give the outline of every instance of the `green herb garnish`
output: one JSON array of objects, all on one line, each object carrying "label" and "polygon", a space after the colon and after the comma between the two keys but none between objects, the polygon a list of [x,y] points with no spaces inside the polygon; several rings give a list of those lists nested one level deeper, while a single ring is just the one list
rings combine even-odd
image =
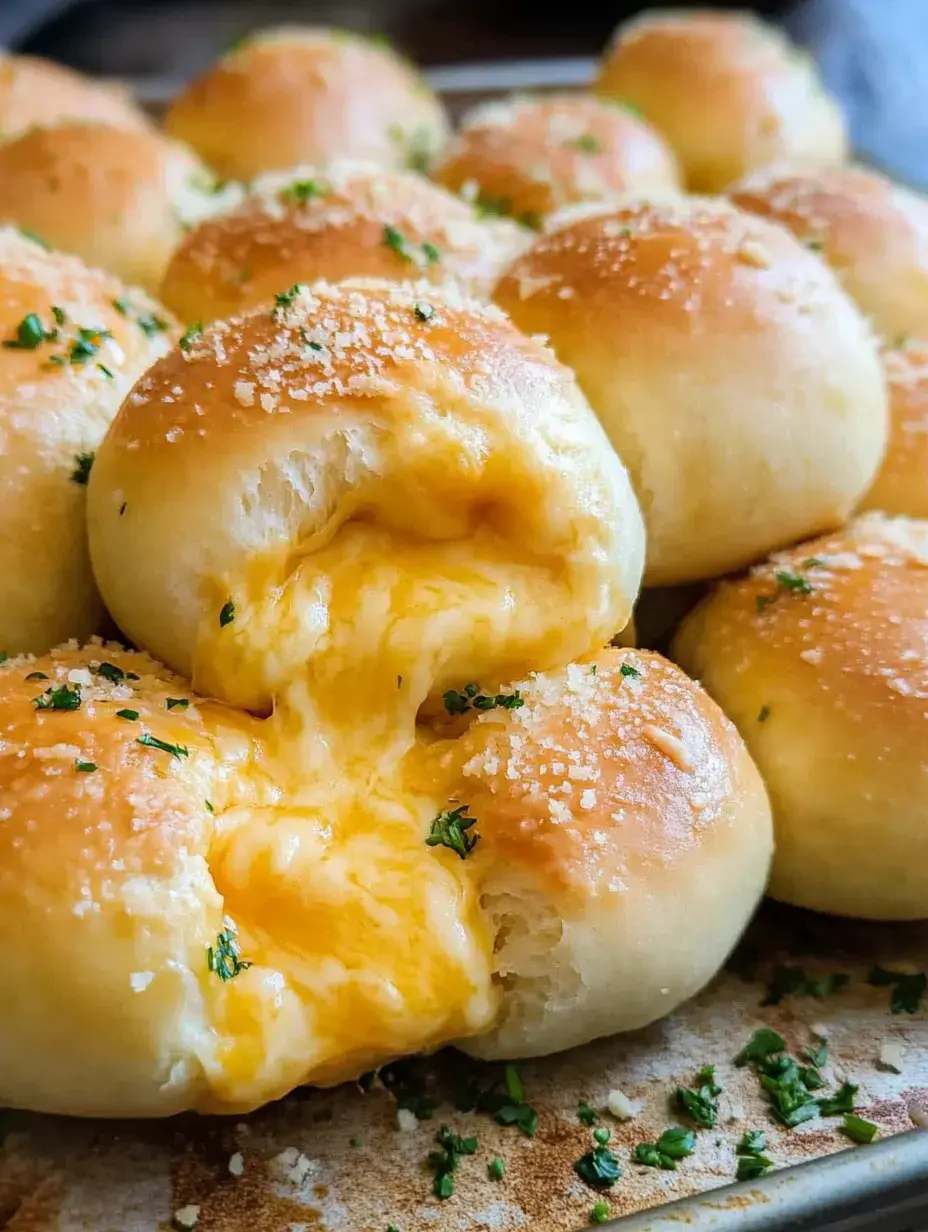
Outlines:
[{"label": "green herb garnish", "polygon": [[578,1104],[577,1113],[577,1118],[580,1123],[585,1126],[591,1128],[597,1124],[598,1118],[598,1114],[586,1102],[581,1100]]},{"label": "green herb garnish", "polygon": [[704,1066],[697,1076],[698,1087],[694,1089],[678,1087],[673,1098],[678,1111],[689,1118],[698,1126],[705,1128],[712,1128],[716,1125],[718,1114],[717,1096],[721,1093],[721,1087],[715,1082],[713,1066]]},{"label": "green herb garnish", "polygon": [[316,179],[305,179],[295,181],[281,191],[280,196],[281,200],[285,202],[303,205],[316,198],[326,195],[326,190]]},{"label": "green herb garnish", "polygon": [[820,1098],[817,1102],[822,1115],[827,1116],[851,1112],[854,1107],[854,1100],[859,1088],[855,1084],[845,1081],[833,1096]]},{"label": "green herb garnish", "polygon": [[149,733],[143,733],[143,735],[137,738],[136,743],[148,747],[166,752],[178,759],[189,756],[189,748],[179,744],[172,744],[161,740],[153,736]]},{"label": "green herb garnish", "polygon": [[220,627],[225,627],[233,622],[235,618],[235,603],[230,599],[222,606],[219,616],[219,623]]},{"label": "green herb garnish", "polygon": [[769,717],[771,712],[771,706],[764,704],[758,714],[757,719],[758,723],[765,723]]},{"label": "green herb garnish", "polygon": [[622,662],[620,669],[622,678],[637,679],[641,677],[641,671],[630,664],[626,662]]},{"label": "green herb garnish", "polygon": [[785,1040],[777,1033],[771,1029],[764,1027],[757,1030],[745,1046],[734,1058],[734,1064],[741,1068],[752,1062],[761,1060],[775,1053],[782,1052],[786,1046]]},{"label": "green herb garnish", "polygon": [[827,1063],[828,1048],[827,1041],[824,1037],[817,1037],[817,1044],[813,1047],[805,1049],[802,1054],[803,1058],[808,1061],[811,1066],[820,1069]]},{"label": "green herb garnish", "polygon": [[503,1159],[499,1157],[495,1157],[488,1164],[487,1168],[490,1179],[497,1181],[503,1180],[505,1169],[505,1164]]},{"label": "green herb garnish", "polygon": [[26,315],[18,324],[15,339],[4,340],[2,345],[8,349],[14,349],[33,350],[38,348],[43,342],[56,340],[58,333],[57,329],[46,330],[38,314],[33,312]]},{"label": "green herb garnish", "polygon": [[189,707],[190,703],[189,699],[183,698],[168,698],[166,701],[166,707],[169,711],[176,708],[185,709]]},{"label": "green herb garnish", "polygon": [[608,1205],[604,1200],[600,1199],[594,1205],[590,1213],[590,1219],[593,1224],[601,1224],[607,1222],[609,1218],[609,1210]]},{"label": "green herb garnish", "polygon": [[842,1129],[845,1135],[858,1144],[868,1144],[872,1142],[878,1131],[878,1126],[874,1123],[850,1113],[845,1115]]},{"label": "green herb garnish", "polygon": [[30,681],[45,680],[49,679],[46,673],[40,671],[36,671],[28,674],[25,678],[26,681]]},{"label": "green herb garnish", "polygon": [[578,1176],[589,1185],[595,1188],[612,1187],[621,1176],[621,1171],[617,1159],[604,1143],[608,1140],[608,1131],[606,1131],[606,1141],[599,1140],[594,1148],[582,1156],[574,1165],[574,1169]]},{"label": "green herb garnish", "polygon": [[746,1131],[739,1142],[736,1147],[736,1153],[740,1155],[761,1155],[766,1149],[766,1140],[764,1131],[755,1130],[750,1131]]},{"label": "green herb garnish", "polygon": [[432,305],[424,301],[416,300],[414,306],[414,311],[416,316],[420,321],[427,322],[433,318],[435,311]]},{"label": "green herb garnish", "polygon": [[195,341],[202,336],[203,330],[203,326],[201,322],[197,322],[190,326],[181,337],[178,344],[181,350],[185,352],[189,351]]},{"label": "green herb garnish", "polygon": [[737,1181],[747,1181],[756,1179],[764,1174],[775,1165],[765,1154],[740,1155],[737,1164],[736,1177]]},{"label": "green herb garnish", "polygon": [[273,312],[274,317],[277,318],[282,310],[285,310],[291,307],[301,294],[302,289],[301,284],[293,284],[290,288],[283,292],[275,294],[274,301],[275,306]]},{"label": "green herb garnish", "polygon": [[79,759],[75,759],[75,769],[79,772],[88,773],[95,772],[98,768],[96,764],[92,762]]},{"label": "green herb garnish", "polygon": [[252,962],[241,959],[239,946],[234,928],[227,921],[226,928],[217,935],[216,946],[207,947],[208,970],[218,976],[223,982],[227,982],[252,966]]},{"label": "green herb garnish", "polygon": [[586,133],[573,140],[567,144],[587,154],[595,154],[599,152],[600,146],[596,138],[591,134]]},{"label": "green herb garnish", "polygon": [[125,677],[124,671],[114,664],[105,661],[101,663],[95,668],[90,668],[93,673],[104,678],[114,684],[121,682]]},{"label": "green herb garnish", "polygon": [[453,1194],[454,1188],[453,1174],[457,1171],[460,1160],[463,1156],[475,1155],[479,1143],[475,1137],[462,1137],[453,1133],[449,1127],[443,1125],[435,1137],[440,1149],[429,1152],[428,1161],[429,1165],[434,1171],[433,1192],[439,1199],[447,1199]]},{"label": "green herb garnish", "polygon": [[676,1160],[683,1159],[694,1152],[696,1137],[693,1131],[684,1128],[676,1127],[665,1131],[656,1143],[640,1143],[635,1147],[632,1158],[636,1162],[646,1166],[667,1170],[676,1170]]},{"label": "green herb garnish", "polygon": [[843,973],[832,973],[819,979],[809,979],[802,967],[783,965],[775,967],[764,998],[760,1003],[761,1006],[775,1005],[780,1003],[785,996],[813,997],[821,999],[843,989],[849,982],[849,976]]},{"label": "green herb garnish", "polygon": [[74,711],[80,709],[81,699],[81,693],[80,686],[66,684],[58,687],[51,687],[38,697],[32,699],[35,710]]},{"label": "green herb garnish", "polygon": [[883,986],[892,988],[890,999],[890,1009],[893,1014],[905,1013],[914,1014],[921,1008],[928,988],[928,976],[925,972],[909,973],[895,971],[874,965],[867,978],[867,982],[873,986]]},{"label": "green herb garnish", "polygon": [[479,835],[468,833],[477,822],[477,818],[467,816],[468,805],[462,805],[452,811],[443,811],[432,821],[429,834],[426,840],[428,846],[444,846],[458,854],[462,860],[473,850],[479,840]]},{"label": "green herb garnish", "polygon": [[494,695],[487,695],[480,693],[478,684],[472,682],[465,685],[462,692],[452,690],[446,691],[443,696],[444,705],[447,712],[453,715],[460,715],[472,708],[481,711],[487,711],[497,708],[512,710],[521,708],[524,704],[524,699],[517,689],[512,694],[501,693]]},{"label": "green herb garnish", "polygon": [[139,712],[132,709],[121,709],[116,712],[116,716],[131,721],[137,721],[139,718]]}]

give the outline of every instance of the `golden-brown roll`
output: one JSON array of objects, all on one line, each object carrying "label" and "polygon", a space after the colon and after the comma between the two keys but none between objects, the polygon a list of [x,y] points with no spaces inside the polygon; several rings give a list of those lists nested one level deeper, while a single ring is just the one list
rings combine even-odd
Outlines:
[{"label": "golden-brown roll", "polygon": [[589,660],[518,683],[522,707],[468,713],[473,720],[462,734],[447,736],[428,746],[426,764],[451,800],[465,804],[480,840],[466,861],[493,933],[493,975],[502,999],[492,1030],[458,1045],[484,1058],[532,1056],[575,1046],[598,1036],[639,1028],[667,1013],[710,980],[734,945],[764,890],[772,846],[770,812],[761,779],[734,727],[702,690],[662,657],[644,651],[604,650]]},{"label": "golden-brown roll", "polygon": [[658,10],[646,13],[620,26],[605,56],[594,88],[598,94],[632,104],[667,138],[677,154],[689,189],[698,192],[720,192],[745,173],[780,159],[807,166],[836,166],[846,161],[847,141],[843,118],[836,102],[826,94],[813,62],[778,31],[744,12]]},{"label": "golden-brown roll", "polygon": [[[505,676],[561,663],[597,648],[626,623],[640,578],[643,541],[640,515],[623,468],[570,374],[539,342],[523,337],[497,309],[469,300],[453,288],[359,280],[287,292],[275,303],[213,327],[151,369],[127,400],[99,452],[90,485],[88,514],[95,575],[122,631],[210,694],[261,711],[311,656],[320,680],[369,672],[395,695],[401,675],[406,706],[447,688],[464,674]],[[226,603],[234,604],[235,623],[219,622]],[[379,727],[388,717],[374,708],[365,720]]]},{"label": "golden-brown roll", "polygon": [[879,333],[891,341],[901,335],[928,336],[928,200],[875,171],[857,167],[805,171],[775,166],[749,177],[734,186],[729,195],[740,207],[785,225],[832,267],[848,292]]},{"label": "golden-brown roll", "polygon": [[294,26],[271,30],[249,38],[193,82],[174,100],[164,120],[168,132],[190,144],[221,175],[242,179],[303,164],[325,165],[346,159],[371,161],[386,167],[426,169],[442,149],[448,133],[444,108],[413,67],[381,43],[346,31]]},{"label": "golden-brown roll", "polygon": [[928,828],[925,824],[925,732],[928,721],[928,657],[924,618],[928,605],[928,523],[870,513],[829,537],[806,542],[752,570],[748,577],[723,584],[686,619],[674,643],[673,656],[702,683],[739,728],[767,784],[773,808],[776,846],[770,890],[774,897],[810,909],[860,918],[895,920],[928,918]]},{"label": "golden-brown roll", "polygon": [[78,259],[48,252],[10,228],[0,231],[0,487],[4,494],[0,540],[0,570],[4,588],[0,616],[0,650],[8,654],[43,651],[67,637],[85,638],[96,630],[102,610],[88,561],[84,516],[87,480],[97,446],[128,390],[152,361],[169,350],[174,333],[173,320],[142,292],[126,290],[117,279],[86,268]]},{"label": "golden-brown roll", "polygon": [[0,134],[3,140],[14,138],[37,126],[45,127],[77,120],[91,121],[136,130],[150,128],[149,121],[124,87],[116,83],[93,80],[63,65],[37,57],[0,53]]},{"label": "golden-brown roll", "polygon": [[676,202],[574,207],[551,219],[547,233],[513,263],[496,288],[495,299],[525,332],[545,334],[561,360],[571,368],[631,474],[648,532],[646,585],[668,585],[703,579],[742,567],[774,548],[842,523],[871,482],[880,462],[887,434],[887,407],[878,353],[866,323],[825,265],[783,229],[718,200],[682,199]]},{"label": "golden-brown roll", "polygon": [[680,176],[672,149],[654,128],[625,109],[590,97],[518,97],[483,104],[466,115],[443,160],[434,173],[434,178],[489,213],[513,217],[536,229],[543,218],[558,208],[579,201],[602,201],[628,191],[663,193],[680,189]]},{"label": "golden-brown roll", "polygon": [[890,436],[884,460],[873,484],[860,504],[861,510],[881,510],[889,514],[928,519],[928,343],[900,339],[884,349],[882,355],[890,402],[891,420]]},{"label": "golden-brown roll", "polygon": [[107,270],[128,282],[156,290],[169,258],[189,226],[220,206],[231,190],[216,192],[213,176],[190,150],[152,130],[134,131],[88,122],[68,122],[49,129],[34,129],[0,147],[0,218],[38,235],[49,246],[78,255],[88,264]]},{"label": "golden-brown roll", "polygon": [[306,167],[259,177],[243,204],[204,221],[190,234],[172,258],[161,287],[161,297],[183,320],[205,322],[231,316],[268,301],[296,281],[309,283],[321,278],[333,282],[349,277],[377,277],[397,281],[417,279],[439,282],[452,278],[477,295],[487,295],[505,263],[527,245],[526,234],[512,222],[500,219],[481,220],[471,207],[417,174],[355,164],[337,164],[324,171]]}]

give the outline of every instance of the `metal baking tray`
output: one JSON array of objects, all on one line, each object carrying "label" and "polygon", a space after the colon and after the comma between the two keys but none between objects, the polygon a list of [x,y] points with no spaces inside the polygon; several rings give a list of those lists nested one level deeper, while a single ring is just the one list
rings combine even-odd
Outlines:
[{"label": "metal baking tray", "polygon": [[[520,1066],[526,1100],[538,1113],[538,1131],[530,1138],[482,1113],[457,1111],[462,1088],[499,1081],[501,1067],[481,1066],[452,1051],[390,1067],[366,1091],[353,1084],[326,1091],[306,1088],[245,1118],[184,1117],[161,1122],[84,1121],[20,1113],[0,1113],[0,1228],[6,1232],[164,1232],[183,1208],[199,1207],[195,1232],[382,1232],[576,1232],[589,1224],[592,1206],[602,1196],[618,1232],[926,1232],[928,1223],[928,1111],[928,1014],[890,1011],[890,989],[867,982],[872,966],[921,972],[928,964],[928,925],[876,925],[818,917],[766,902],[729,966],[700,996],[651,1028]],[[732,1058],[760,1025],[778,1030],[795,1056],[824,1036],[828,1042],[825,1095],[847,1080],[857,1083],[856,1112],[879,1125],[879,1138],[868,1146],[852,1146],[840,1130],[842,1117],[822,1117],[788,1130],[778,1127],[751,1067],[736,1068]],[[552,60],[440,67],[429,74],[454,110],[510,89],[578,88],[590,80],[591,60]],[[671,1172],[642,1167],[629,1160],[634,1146],[681,1122],[670,1102],[677,1085],[692,1086],[699,1068],[712,1063],[721,1092],[716,1128],[698,1130],[695,1151]],[[611,1191],[593,1192],[576,1175],[573,1164],[592,1146],[590,1129],[577,1120],[578,1101],[599,1109],[616,1090],[640,1108],[631,1120],[600,1115],[624,1174]],[[450,1200],[435,1199],[426,1160],[441,1125],[478,1138],[477,1155],[463,1159]],[[747,1129],[764,1129],[775,1170],[755,1181],[735,1184],[736,1144]],[[763,1004],[781,967],[800,968],[807,982],[847,975],[847,983],[825,996],[786,994],[775,1004]],[[136,82],[140,96],[157,112],[175,83]],[[422,1115],[409,1127],[399,1128],[399,1106],[410,1105]],[[486,1163],[497,1156],[506,1162],[502,1181],[490,1179]],[[653,627],[666,621],[665,602],[654,596]]]}]

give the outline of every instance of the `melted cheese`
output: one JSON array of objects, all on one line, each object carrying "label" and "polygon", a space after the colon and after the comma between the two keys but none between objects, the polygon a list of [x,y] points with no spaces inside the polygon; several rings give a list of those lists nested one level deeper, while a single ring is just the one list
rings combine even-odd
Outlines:
[{"label": "melted cheese", "polygon": [[[492,1026],[498,998],[491,980],[492,939],[481,919],[468,863],[447,850],[426,846],[430,823],[449,803],[445,783],[424,781],[416,744],[416,717],[423,704],[449,689],[558,658],[563,624],[582,617],[555,568],[526,552],[520,561],[492,530],[479,528],[463,540],[429,541],[352,520],[312,554],[259,566],[242,582],[217,586],[217,595],[235,596],[235,620],[224,628],[212,621],[199,640],[195,679],[201,691],[221,678],[223,694],[239,699],[275,698],[267,738],[287,804],[262,811],[240,809],[221,818],[211,860],[213,875],[251,968],[230,981],[208,983],[209,1010],[218,1041],[209,1068],[218,1106],[260,1102],[299,1083],[343,1080],[391,1056],[427,1049]],[[551,611],[564,611],[565,622],[551,621]]]}]

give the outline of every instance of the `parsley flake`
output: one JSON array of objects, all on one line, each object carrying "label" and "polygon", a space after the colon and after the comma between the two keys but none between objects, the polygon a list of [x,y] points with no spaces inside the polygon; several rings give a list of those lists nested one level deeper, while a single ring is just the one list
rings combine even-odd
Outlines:
[{"label": "parsley flake", "polygon": [[590,1219],[593,1224],[601,1224],[607,1222],[609,1218],[609,1209],[608,1205],[604,1200],[600,1199],[594,1205],[590,1213]]},{"label": "parsley flake", "polygon": [[118,683],[124,679],[125,675],[124,671],[114,664],[104,661],[99,664],[96,668],[91,668],[92,672],[114,684]]},{"label": "parsley flake", "polygon": [[598,1116],[597,1112],[582,1100],[578,1102],[577,1113],[577,1120],[583,1125],[592,1128],[597,1124]]},{"label": "parsley flake", "polygon": [[428,846],[445,846],[463,859],[473,850],[479,840],[479,835],[468,833],[477,822],[477,818],[467,816],[468,805],[462,805],[452,811],[443,811],[432,821],[429,834],[425,841]]},{"label": "parsley flake", "polygon": [[136,743],[148,747],[166,752],[178,759],[189,756],[189,748],[183,745],[177,744],[172,744],[161,740],[147,732],[137,738]]},{"label": "parsley flake", "polygon": [[574,1170],[583,1181],[595,1188],[611,1187],[622,1175],[617,1158],[602,1141],[574,1163]]},{"label": "parsley flake", "polygon": [[302,289],[301,284],[294,284],[285,291],[275,294],[274,299],[275,306],[272,314],[277,320],[281,312],[291,307],[298,298]]},{"label": "parsley flake", "polygon": [[304,179],[295,181],[281,191],[280,196],[281,200],[288,203],[303,205],[317,197],[326,195],[326,190],[316,179]]},{"label": "parsley flake", "polygon": [[401,232],[395,227],[389,224],[385,224],[383,231],[383,237],[382,242],[402,259],[411,262],[412,258],[408,250],[408,242]]},{"label": "parsley flake", "polygon": [[512,710],[521,708],[525,703],[520,691],[516,689],[512,694],[500,693],[493,695],[487,695],[480,693],[478,684],[472,682],[465,685],[462,691],[449,690],[444,693],[443,700],[446,711],[453,715],[460,715],[472,708],[481,711],[487,711],[497,708]]},{"label": "parsley flake", "polygon": [[620,668],[620,673],[623,678],[633,679],[637,679],[641,677],[641,671],[629,663],[623,662]]},{"label": "parsley flake", "polygon": [[177,708],[186,709],[189,707],[190,703],[189,699],[183,698],[167,698],[165,703],[166,707],[169,711]]},{"label": "parsley flake", "polygon": [[72,685],[67,684],[57,687],[51,687],[38,697],[32,699],[35,710],[74,711],[80,709],[81,699],[80,685]]},{"label": "parsley flake", "polygon": [[201,322],[197,322],[190,326],[181,337],[178,344],[181,350],[185,352],[189,351],[195,341],[201,337],[203,332],[203,326]]},{"label": "parsley flake", "polygon": [[766,1150],[766,1139],[763,1131],[755,1130],[750,1131],[746,1131],[739,1142],[736,1147],[736,1153],[740,1155],[760,1155]]},{"label": "parsley flake", "polygon": [[734,1064],[741,1069],[752,1062],[760,1060],[785,1049],[786,1043],[782,1036],[771,1029],[763,1027],[756,1031],[746,1045],[734,1058]]},{"label": "parsley flake", "polygon": [[230,599],[222,606],[219,616],[219,623],[220,627],[225,627],[233,622],[235,618],[235,603]]},{"label": "parsley flake", "polygon": [[756,1179],[764,1174],[775,1165],[765,1154],[740,1155],[737,1162],[736,1179],[740,1181],[747,1181]]},{"label": "parsley flake", "polygon": [[46,673],[40,671],[36,671],[28,674],[25,678],[26,681],[47,680],[49,678]]},{"label": "parsley flake", "polygon": [[497,1181],[502,1181],[505,1171],[505,1164],[503,1159],[499,1157],[495,1157],[488,1164],[487,1168],[490,1179]]},{"label": "parsley flake", "polygon": [[828,1048],[827,1041],[824,1037],[817,1037],[817,1042],[815,1047],[805,1049],[802,1055],[804,1059],[808,1061],[811,1066],[820,1069],[827,1063]]},{"label": "parsley flake", "polygon": [[213,805],[210,800],[205,800],[205,806],[207,810],[210,814],[214,814],[215,810]]},{"label": "parsley flake", "polygon": [[81,453],[75,456],[75,467],[71,474],[72,481],[83,486],[87,485],[92,467],[95,459],[95,455],[92,451],[85,453]]},{"label": "parsley flake", "polygon": [[854,1099],[859,1089],[855,1084],[845,1081],[833,1096],[820,1098],[817,1102],[822,1115],[827,1116],[851,1112],[854,1107]]},{"label": "parsley flake", "polygon": [[475,1155],[479,1143],[475,1137],[462,1137],[453,1133],[448,1126],[442,1126],[435,1137],[440,1149],[428,1153],[428,1164],[434,1170],[433,1189],[435,1196],[443,1200],[449,1198],[454,1192],[453,1174],[457,1171],[461,1157],[468,1155]]},{"label": "parsley flake", "polygon": [[88,773],[95,772],[98,768],[96,764],[92,762],[79,759],[75,759],[75,769],[79,772]]},{"label": "parsley flake", "polygon": [[718,1114],[717,1096],[721,1093],[721,1087],[716,1084],[714,1077],[714,1067],[705,1065],[699,1072],[697,1079],[699,1085],[695,1090],[682,1087],[677,1088],[674,1097],[674,1102],[679,1112],[688,1117],[698,1126],[705,1128],[712,1128],[716,1125]]},{"label": "parsley flake", "polygon": [[849,983],[849,976],[843,973],[831,973],[822,978],[812,979],[807,977],[803,968],[796,966],[782,965],[774,968],[772,979],[768,984],[764,999],[760,1002],[760,1006],[777,1005],[787,996],[810,997],[821,999],[839,991]]},{"label": "parsley flake", "polygon": [[843,1133],[857,1144],[870,1144],[878,1132],[878,1126],[874,1123],[849,1113],[844,1116],[844,1122],[842,1128]]},{"label": "parsley flake", "polygon": [[435,311],[432,305],[424,301],[417,300],[414,305],[414,311],[417,318],[421,321],[426,322],[430,320],[434,317]]},{"label": "parsley flake", "polygon": [[676,1170],[676,1161],[691,1155],[695,1149],[696,1135],[692,1130],[678,1127],[665,1130],[656,1143],[637,1143],[632,1156],[633,1161],[642,1165],[667,1170]]},{"label": "parsley flake", "polygon": [[599,141],[591,134],[587,133],[580,136],[568,144],[584,153],[591,154],[595,154],[599,152],[600,148]]},{"label": "parsley flake", "polygon": [[128,709],[121,709],[116,712],[116,716],[131,721],[136,721],[140,718],[138,710]]},{"label": "parsley flake", "polygon": [[36,350],[43,342],[56,340],[57,336],[57,329],[46,330],[38,314],[33,312],[26,315],[18,324],[15,339],[4,340],[3,346],[8,349]]},{"label": "parsley flake", "polygon": [[208,970],[218,976],[221,981],[227,982],[252,966],[252,962],[241,959],[239,946],[234,927],[226,920],[226,927],[218,933],[215,947],[211,946],[207,948],[207,960]]}]

